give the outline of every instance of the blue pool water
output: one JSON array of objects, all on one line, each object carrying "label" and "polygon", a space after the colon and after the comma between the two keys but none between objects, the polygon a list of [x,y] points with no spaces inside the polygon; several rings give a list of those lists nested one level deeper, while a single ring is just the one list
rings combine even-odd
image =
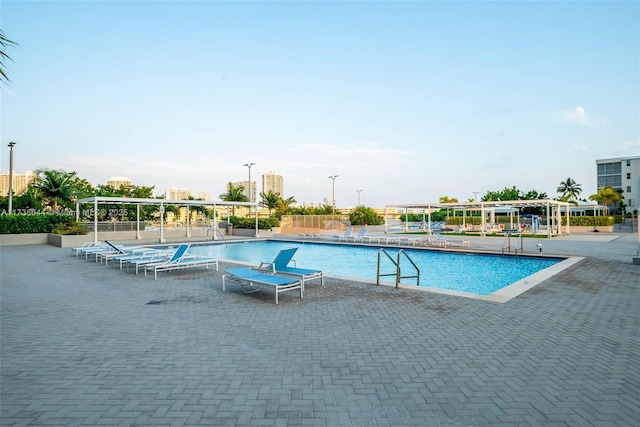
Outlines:
[{"label": "blue pool water", "polygon": [[[510,257],[476,254],[452,253],[436,251],[404,249],[420,270],[420,286],[426,286],[483,295],[487,295],[539,271],[558,263],[560,259],[522,257]],[[366,246],[321,244],[294,242],[270,241],[258,241],[223,244],[195,245],[190,247],[189,253],[208,256],[220,259],[234,260],[254,264],[272,261],[281,249],[292,247],[299,247],[294,258],[298,267],[321,270],[326,274],[334,276],[361,278],[375,282],[379,248]],[[393,273],[395,268],[392,262],[383,255],[381,259],[381,274]],[[402,275],[414,275],[414,270],[407,261],[401,258]],[[384,248],[393,259],[397,258],[398,249]],[[381,281],[394,282],[395,277],[381,277]],[[416,279],[405,279],[401,283],[416,284]]]}]

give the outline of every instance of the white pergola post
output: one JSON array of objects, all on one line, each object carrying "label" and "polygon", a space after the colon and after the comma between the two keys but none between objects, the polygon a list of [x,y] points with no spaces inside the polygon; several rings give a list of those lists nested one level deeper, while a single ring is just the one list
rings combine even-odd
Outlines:
[{"label": "white pergola post", "polygon": [[140,204],[137,204],[136,207],[136,238],[137,240],[141,239],[140,230]]},{"label": "white pergola post", "polygon": [[160,244],[165,242],[164,233],[164,206],[162,202],[161,201],[159,209],[160,213],[160,236],[159,240]]}]

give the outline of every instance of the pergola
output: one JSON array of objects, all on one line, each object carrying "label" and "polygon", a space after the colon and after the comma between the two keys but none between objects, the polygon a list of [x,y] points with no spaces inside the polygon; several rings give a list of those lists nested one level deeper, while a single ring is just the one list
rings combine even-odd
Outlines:
[{"label": "pergola", "polygon": [[[485,235],[486,231],[486,213],[489,212],[491,216],[491,222],[495,221],[495,212],[496,208],[516,208],[509,210],[512,217],[514,209],[529,207],[545,208],[546,212],[546,226],[548,238],[552,236],[552,225],[555,223],[558,235],[563,235],[561,224],[561,216],[564,211],[566,218],[565,234],[570,234],[569,217],[569,210],[570,204],[566,202],[545,199],[543,200],[529,200],[495,201],[467,202],[457,203],[426,203],[404,204],[394,204],[385,206],[385,231],[388,231],[387,211],[389,208],[404,209],[405,215],[411,210],[422,209],[424,214],[428,217],[427,230],[431,234],[431,214],[432,210],[447,209],[457,210],[463,212],[463,226],[465,221],[466,213],[470,211],[481,211],[481,235]],[[406,231],[408,231],[408,222],[405,222]]]},{"label": "pergola", "polygon": [[[164,207],[172,205],[181,207],[198,206],[211,206],[215,213],[216,207],[255,207],[255,237],[259,237],[257,202],[237,202],[215,201],[191,200],[152,199],[144,198],[131,198],[94,196],[87,198],[80,199],[75,202],[76,210],[76,220],[79,220],[80,214],[80,205],[87,204],[93,205],[94,237],[94,242],[98,242],[98,222],[99,206],[102,204],[136,205],[136,239],[140,239],[140,206],[145,205],[158,205],[160,214],[160,242],[164,242]],[[214,220],[213,225],[214,237],[218,231],[218,223]],[[189,217],[187,214],[186,229],[188,235],[190,226]],[[226,216],[229,217],[230,213]]]}]

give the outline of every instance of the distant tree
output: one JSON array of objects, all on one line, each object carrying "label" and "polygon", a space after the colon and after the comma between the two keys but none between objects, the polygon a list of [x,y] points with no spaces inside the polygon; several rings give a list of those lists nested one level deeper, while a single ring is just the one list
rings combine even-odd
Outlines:
[{"label": "distant tree", "polygon": [[623,199],[621,193],[617,191],[611,187],[604,187],[599,189],[597,193],[590,196],[589,199],[603,205],[604,209],[604,214],[608,216],[609,205],[622,202]]},{"label": "distant tree", "polygon": [[561,193],[560,198],[561,201],[577,203],[576,201],[582,190],[580,185],[576,181],[569,177],[565,180],[567,181],[562,181],[557,188],[557,192]]},{"label": "distant tree", "polygon": [[281,200],[280,193],[274,192],[270,190],[266,193],[262,192],[260,194],[261,200],[260,205],[267,208],[269,212],[269,216],[271,216],[271,212],[278,207],[279,201]]},{"label": "distant tree", "polygon": [[282,219],[282,216],[290,213],[292,204],[296,203],[296,199],[292,196],[286,199],[280,198],[278,203],[277,212],[277,216]]},{"label": "distant tree", "polygon": [[[219,195],[219,198],[224,201],[233,202],[233,201],[240,202],[247,202],[248,200],[247,196],[244,193],[244,186],[240,185],[236,186],[231,182],[229,182],[227,188],[227,193]],[[232,215],[235,216],[235,206],[232,206]]]},{"label": "distant tree", "polygon": [[442,203],[458,203],[458,199],[456,198],[451,198],[447,196],[443,196],[439,198],[439,202]]},{"label": "distant tree", "polygon": [[68,208],[73,206],[72,200],[76,197],[76,190],[74,184],[76,181],[76,172],[68,172],[61,169],[57,170],[41,168],[34,171],[35,179],[32,185],[38,196],[44,201],[45,205],[51,207],[54,212],[58,210],[58,204]]},{"label": "distant tree", "polygon": [[18,46],[18,44],[6,38],[3,31],[0,28],[0,82],[6,83],[10,83],[6,70],[6,61],[13,61],[11,57],[5,52],[8,47],[13,47]]},{"label": "distant tree", "polygon": [[481,201],[496,201],[521,200],[521,192],[514,186],[511,188],[506,188],[500,191],[489,191],[482,197]]},{"label": "distant tree", "polygon": [[384,218],[380,216],[371,208],[361,205],[352,210],[350,214],[349,213],[349,218],[352,225],[380,225],[384,223]]},{"label": "distant tree", "polygon": [[522,194],[521,192],[521,199],[524,200],[544,200],[548,199],[548,195],[544,192],[540,193],[535,190],[531,190],[526,193]]}]

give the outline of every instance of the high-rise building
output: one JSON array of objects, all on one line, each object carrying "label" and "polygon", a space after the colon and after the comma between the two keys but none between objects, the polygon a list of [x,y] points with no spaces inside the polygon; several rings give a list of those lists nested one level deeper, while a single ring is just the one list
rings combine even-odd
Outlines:
[{"label": "high-rise building", "polygon": [[[248,201],[253,201],[253,202],[257,201],[256,192],[256,183],[255,181],[251,181],[251,187],[249,187],[249,182],[247,181],[239,181],[231,183],[236,187],[241,186],[243,187],[243,193],[247,198]],[[251,193],[251,198],[250,196]]]},{"label": "high-rise building", "polygon": [[596,160],[597,174],[597,188],[610,187],[616,190],[622,190],[622,195],[624,199],[624,203],[627,207],[627,212],[631,212],[638,209],[638,205],[640,198],[640,155],[633,157],[626,157],[603,159]]},{"label": "high-rise building", "polygon": [[270,172],[262,175],[262,192],[267,193],[270,191],[274,193],[280,194],[280,196],[284,198],[283,185],[283,177],[275,172]]},{"label": "high-rise building", "polygon": [[211,200],[210,197],[210,193],[208,192],[199,192],[197,198],[201,200],[207,201]]},{"label": "high-rise building", "polygon": [[186,200],[192,197],[192,191],[186,188],[179,189],[175,187],[172,187],[166,190],[165,197],[168,200]]},{"label": "high-rise building", "polygon": [[[12,184],[13,194],[14,196],[23,194],[27,190],[28,186],[35,178],[35,174],[31,171],[27,171],[23,174],[17,174],[15,170],[13,171]],[[9,172],[0,174],[0,196],[4,197],[8,196],[9,190]]]},{"label": "high-rise building", "polygon": [[125,177],[113,176],[115,177],[110,177],[107,181],[107,185],[108,185],[116,189],[118,189],[122,186],[131,186],[132,182],[129,178]]}]

